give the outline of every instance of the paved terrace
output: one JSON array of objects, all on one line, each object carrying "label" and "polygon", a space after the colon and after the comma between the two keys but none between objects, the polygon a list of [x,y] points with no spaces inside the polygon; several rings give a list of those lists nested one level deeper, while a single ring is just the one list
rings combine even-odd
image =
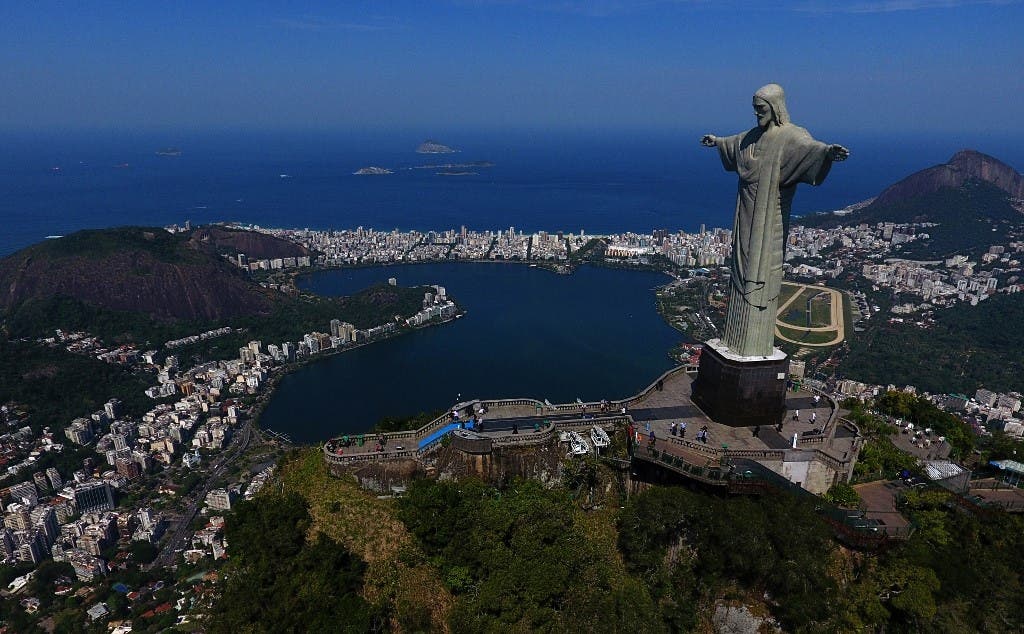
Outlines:
[{"label": "paved terrace", "polygon": [[[605,402],[551,404],[533,399],[469,401],[457,404],[453,409],[459,412],[458,420],[448,413],[416,431],[350,435],[348,444],[336,438],[324,445],[327,462],[339,464],[401,458],[414,458],[435,447],[446,434],[466,424],[472,414],[484,407],[482,435],[490,439],[494,446],[525,445],[544,441],[558,428],[587,428],[595,423],[605,427],[632,422],[643,437],[642,442],[646,447],[653,431],[658,452],[667,452],[694,466],[717,464],[725,457],[781,460],[792,446],[795,433],[799,450],[816,451],[839,470],[852,456],[856,432],[840,422],[833,402],[824,397],[816,404],[812,393],[802,391],[787,394],[787,413],[781,429],[761,427],[756,437],[753,428],[734,428],[711,421],[690,400],[692,377],[680,366],[666,373],[641,393],[627,399]],[[671,435],[671,424],[687,423],[685,436]],[[708,432],[704,443],[697,440],[698,430],[706,425]]]}]

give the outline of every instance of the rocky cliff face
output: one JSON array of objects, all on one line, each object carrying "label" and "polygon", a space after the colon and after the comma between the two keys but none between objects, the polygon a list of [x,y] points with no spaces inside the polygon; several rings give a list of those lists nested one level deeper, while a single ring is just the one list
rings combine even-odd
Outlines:
[{"label": "rocky cliff face", "polygon": [[12,310],[24,302],[65,296],[109,310],[142,312],[158,319],[214,320],[269,312],[276,295],[254,283],[242,272],[219,257],[203,252],[185,238],[152,228],[121,228],[101,231],[86,231],[32,246],[0,260],[0,310]]},{"label": "rocky cliff face", "polygon": [[250,260],[306,256],[312,253],[303,246],[293,242],[263,233],[228,228],[215,225],[210,225],[197,228],[191,233],[189,240],[198,249],[213,254],[225,254],[233,256],[239,253],[245,253]]},{"label": "rocky cliff face", "polygon": [[1024,177],[1011,167],[992,157],[973,150],[962,150],[954,155],[948,163],[931,167],[915,173],[884,190],[873,202],[872,207],[883,207],[933,193],[943,188],[959,188],[971,180],[987,182],[1006,192],[1013,198],[1024,198]]}]

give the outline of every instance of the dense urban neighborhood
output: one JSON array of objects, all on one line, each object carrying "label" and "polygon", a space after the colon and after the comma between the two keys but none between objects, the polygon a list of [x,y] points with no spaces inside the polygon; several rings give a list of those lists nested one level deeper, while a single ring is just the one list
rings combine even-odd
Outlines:
[{"label": "dense urban neighborhood", "polygon": [[[8,402],[0,410],[5,516],[0,542],[5,563],[6,597],[20,606],[6,617],[9,632],[45,613],[48,627],[80,617],[84,628],[101,625],[120,632],[202,621],[221,587],[217,572],[232,552],[224,531],[239,500],[259,500],[258,493],[275,478],[276,464],[291,444],[287,434],[259,428],[259,414],[280,375],[299,364],[377,341],[410,329],[450,321],[461,313],[442,285],[425,291],[418,312],[363,328],[337,318],[293,341],[247,341],[233,358],[197,359],[186,351],[247,335],[245,328],[222,325],[165,341],[109,344],[90,332],[62,329],[20,345],[93,358],[145,378],[149,409],[129,413],[116,397],[69,420],[38,425],[19,402]],[[604,235],[503,231],[385,232],[361,228],[345,231],[246,228],[309,248],[314,256],[264,259],[237,253],[222,256],[267,287],[296,294],[294,275],[311,269],[452,260],[536,263],[564,273],[584,263],[661,270],[673,276],[659,298],[679,288],[686,301],[663,302],[662,313],[671,324],[695,337],[712,335],[720,321],[732,232],[724,229]],[[790,280],[840,288],[857,330],[873,319],[927,328],[932,314],[958,304],[974,306],[997,294],[1019,293],[1024,243],[1016,238],[983,251],[926,262],[899,258],[900,245],[928,239],[929,223],[882,223],[822,229],[795,225],[789,235],[786,266]],[[843,404],[842,415],[887,421],[888,428],[867,438],[854,482],[909,472],[943,483],[972,468],[997,469],[993,482],[1019,481],[1024,465],[997,453],[1024,435],[1019,391],[980,388],[971,394],[937,394],[909,385],[879,385],[821,371],[812,360],[794,360],[791,378],[804,388]],[[697,366],[701,344],[693,342],[677,351],[682,362]],[[931,424],[911,421],[921,402],[936,413]],[[1011,497],[993,501],[1007,509],[1021,509],[1024,501]],[[975,447],[991,447],[983,455],[1000,459],[979,466]],[[877,298],[891,299],[883,316]]]}]

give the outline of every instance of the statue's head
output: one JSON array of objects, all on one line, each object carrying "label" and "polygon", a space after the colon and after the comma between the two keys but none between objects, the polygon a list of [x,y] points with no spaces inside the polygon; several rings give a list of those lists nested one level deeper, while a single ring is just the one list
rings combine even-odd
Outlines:
[{"label": "statue's head", "polygon": [[758,89],[753,98],[753,105],[757,116],[758,124],[761,128],[767,128],[770,123],[780,126],[790,123],[789,117],[785,102],[785,93],[780,85],[772,83]]}]

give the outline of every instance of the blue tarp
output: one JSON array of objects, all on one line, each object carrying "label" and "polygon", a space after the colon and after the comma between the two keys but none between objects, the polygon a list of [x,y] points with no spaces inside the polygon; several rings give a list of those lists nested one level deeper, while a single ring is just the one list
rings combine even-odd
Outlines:
[{"label": "blue tarp", "polygon": [[1015,473],[1019,475],[1024,475],[1024,464],[1014,460],[1000,460],[996,461],[990,461],[990,465],[995,466],[1000,469]]},{"label": "blue tarp", "polygon": [[422,440],[418,444],[418,449],[422,449],[427,446],[435,442],[446,434],[461,427],[458,423],[452,423],[440,428]]}]

